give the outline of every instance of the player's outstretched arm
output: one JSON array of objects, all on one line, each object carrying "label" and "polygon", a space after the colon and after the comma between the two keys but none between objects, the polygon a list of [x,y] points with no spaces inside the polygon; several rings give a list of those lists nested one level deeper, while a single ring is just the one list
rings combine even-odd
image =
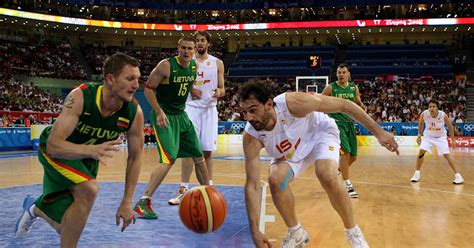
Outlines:
[{"label": "player's outstretched arm", "polygon": [[339,98],[320,95],[312,95],[300,92],[286,93],[286,101],[290,113],[296,117],[303,117],[314,111],[328,113],[344,113],[349,115],[354,120],[359,122],[368,129],[378,139],[379,143],[390,151],[398,153],[398,146],[392,134],[389,133],[384,130],[362,109],[353,102]]},{"label": "player's outstretched arm", "polygon": [[245,191],[245,197],[250,230],[252,237],[256,247],[265,247],[265,243],[269,248],[273,245],[268,241],[268,237],[259,231],[259,225],[261,202],[260,175],[260,166],[259,157],[260,151],[263,147],[262,143],[254,137],[245,132],[243,134],[243,146],[245,161],[246,176]]},{"label": "player's outstretched arm", "polygon": [[128,155],[125,179],[125,184],[124,195],[121,204],[120,204],[116,214],[116,224],[120,226],[120,219],[123,219],[123,224],[121,229],[122,233],[131,223],[135,223],[136,219],[135,215],[132,209],[133,193],[136,187],[141,167],[141,162],[144,140],[144,135],[143,131],[144,127],[144,118],[142,109],[138,106],[134,121],[127,133],[128,151]]}]

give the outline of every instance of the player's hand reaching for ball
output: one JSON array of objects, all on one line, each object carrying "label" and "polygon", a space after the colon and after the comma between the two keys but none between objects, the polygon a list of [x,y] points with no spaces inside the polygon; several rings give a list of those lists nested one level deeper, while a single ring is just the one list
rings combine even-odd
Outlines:
[{"label": "player's hand reaching for ball", "polygon": [[119,150],[120,149],[116,146],[123,143],[123,141],[119,139],[115,140],[102,143],[97,145],[91,146],[92,152],[92,158],[99,161],[101,165],[107,165],[107,163],[108,159],[113,157],[113,153]]},{"label": "player's hand reaching for ball", "polygon": [[385,147],[388,150],[392,152],[395,152],[398,156],[399,154],[398,145],[394,138],[394,135],[384,130],[384,131],[377,135],[376,136],[376,137],[381,145]]},{"label": "player's hand reaching for ball", "polygon": [[119,226],[121,221],[119,220],[121,219],[123,220],[123,224],[121,230],[122,233],[131,223],[135,224],[136,220],[136,217],[134,212],[133,211],[130,203],[123,201],[122,202],[117,210],[116,217],[116,225]]},{"label": "player's hand reaching for ball", "polygon": [[274,247],[272,243],[271,243],[266,235],[260,232],[256,232],[258,233],[252,234],[254,243],[257,248],[263,248],[267,247],[272,248]]}]

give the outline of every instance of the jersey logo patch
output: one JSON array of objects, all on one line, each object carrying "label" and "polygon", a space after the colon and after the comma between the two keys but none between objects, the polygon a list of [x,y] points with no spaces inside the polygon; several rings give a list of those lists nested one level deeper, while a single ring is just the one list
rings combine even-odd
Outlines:
[{"label": "jersey logo patch", "polygon": [[121,117],[118,118],[117,126],[124,127],[124,128],[128,128],[129,126],[129,120],[125,118]]}]

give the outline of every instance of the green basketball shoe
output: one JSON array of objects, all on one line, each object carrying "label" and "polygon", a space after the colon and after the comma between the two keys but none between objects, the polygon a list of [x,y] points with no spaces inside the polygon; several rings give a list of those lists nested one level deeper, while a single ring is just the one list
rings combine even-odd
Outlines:
[{"label": "green basketball shoe", "polygon": [[137,214],[138,218],[149,219],[157,219],[158,216],[157,215],[153,210],[152,203],[152,199],[150,198],[141,198],[136,204],[134,210]]}]

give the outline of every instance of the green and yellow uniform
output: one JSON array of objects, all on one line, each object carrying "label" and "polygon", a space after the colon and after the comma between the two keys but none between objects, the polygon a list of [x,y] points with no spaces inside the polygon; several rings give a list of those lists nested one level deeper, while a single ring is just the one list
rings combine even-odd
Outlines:
[{"label": "green and yellow uniform", "polygon": [[160,163],[173,165],[177,158],[194,157],[202,157],[203,155],[198,138],[195,132],[193,125],[185,111],[186,100],[193,86],[196,76],[197,71],[195,59],[192,60],[187,68],[182,68],[176,56],[168,59],[170,66],[170,73],[169,77],[161,82],[156,89],[155,93],[159,104],[169,120],[169,125],[165,128],[159,127],[156,122],[157,114],[153,109],[151,112],[151,119],[154,127],[158,145],[157,147],[160,155]]},{"label": "green and yellow uniform", "polygon": [[[335,119],[340,133],[341,149],[341,154],[348,153],[353,157],[357,157],[357,142],[353,120],[347,115],[343,113],[330,113],[329,116]],[[351,82],[348,82],[347,87],[340,87],[336,81],[331,84],[332,90],[332,96],[335,97],[341,98],[355,102],[356,93],[357,93],[355,84]]]},{"label": "green and yellow uniform", "polygon": [[[46,152],[46,147],[51,130],[51,127],[47,127],[41,134],[38,154],[38,158],[44,168],[43,193],[36,202],[36,206],[57,223],[61,223],[62,217],[74,200],[73,196],[70,192],[70,188],[77,184],[96,178],[99,168],[99,161],[91,158],[76,160],[69,160],[50,157]],[[83,84],[78,87],[82,90],[84,100],[83,111],[80,117],[77,125],[73,132],[66,140],[76,144],[87,144],[91,145],[98,144],[117,139],[120,133],[128,131],[132,124],[136,114],[139,103],[135,100],[130,102],[124,102],[119,110],[115,112],[110,116],[105,118],[101,116],[100,104],[102,93],[102,85],[96,84]]]}]

